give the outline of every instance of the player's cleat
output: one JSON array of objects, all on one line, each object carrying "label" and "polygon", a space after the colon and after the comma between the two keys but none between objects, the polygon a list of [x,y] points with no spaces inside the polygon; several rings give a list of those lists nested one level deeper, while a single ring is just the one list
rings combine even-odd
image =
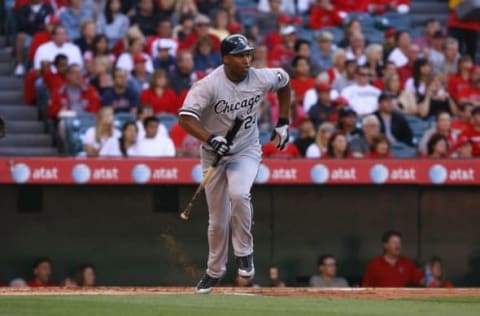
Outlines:
[{"label": "player's cleat", "polygon": [[220,281],[220,278],[216,278],[210,277],[206,272],[205,274],[201,279],[197,285],[196,288],[196,293],[199,294],[208,294],[212,291],[214,286]]},{"label": "player's cleat", "polygon": [[237,257],[238,269],[238,275],[245,278],[253,278],[255,273],[255,270],[253,260],[253,255],[247,255],[249,256],[241,257]]}]

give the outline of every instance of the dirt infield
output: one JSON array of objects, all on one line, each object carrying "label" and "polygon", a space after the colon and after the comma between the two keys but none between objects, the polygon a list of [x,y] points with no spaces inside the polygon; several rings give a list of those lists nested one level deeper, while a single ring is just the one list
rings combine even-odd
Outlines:
[{"label": "dirt infield", "polygon": [[[350,288],[342,289],[338,288],[330,289],[304,288],[243,288],[217,287],[213,293],[217,295],[253,295],[272,296],[295,297],[312,297],[335,298],[366,299],[391,299],[414,298],[445,297],[458,297],[473,296],[480,297],[480,288],[435,289],[390,288],[386,289],[376,288]],[[190,287],[113,287],[79,288],[59,288],[24,289],[0,288],[0,296],[5,295],[137,295],[148,294],[153,295],[190,294],[194,294],[194,288]]]}]

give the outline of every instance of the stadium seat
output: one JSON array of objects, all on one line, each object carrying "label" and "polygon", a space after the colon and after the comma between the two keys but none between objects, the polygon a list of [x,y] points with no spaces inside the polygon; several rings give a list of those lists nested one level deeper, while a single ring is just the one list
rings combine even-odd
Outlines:
[{"label": "stadium seat", "polygon": [[178,118],[176,115],[167,113],[161,113],[163,114],[158,114],[156,115],[160,122],[161,123],[166,127],[169,132],[170,132],[173,126],[178,122]]},{"label": "stadium seat", "polygon": [[353,12],[349,14],[345,22],[348,23],[352,20],[355,19],[359,20],[361,25],[362,25],[362,28],[369,27],[373,27],[375,23],[375,19],[371,17],[371,15],[367,13],[359,12]]},{"label": "stadium seat", "polygon": [[118,113],[116,114],[115,115],[114,124],[115,128],[120,130],[125,123],[129,121],[136,121],[136,118],[134,114],[130,113]]},{"label": "stadium seat", "polygon": [[417,156],[417,152],[416,148],[411,147],[405,144],[400,142],[397,142],[393,144],[392,143],[391,150],[393,157],[398,158],[414,158]]},{"label": "stadium seat", "polygon": [[417,145],[425,132],[431,127],[431,123],[427,121],[425,121],[420,118],[416,116],[409,115],[405,115],[405,117],[413,133],[414,138],[413,141],[414,144]]},{"label": "stadium seat", "polygon": [[290,140],[291,142],[295,141],[298,137],[299,134],[298,129],[294,128],[290,128],[289,132],[290,134]]},{"label": "stadium seat", "polygon": [[259,130],[259,141],[262,146],[270,141],[271,133],[270,131],[266,130]]},{"label": "stadium seat", "polygon": [[[296,30],[296,34],[298,38],[306,40],[311,42],[315,40],[316,36],[316,34],[314,31],[301,27],[297,27]],[[322,30],[324,30],[323,28]]]},{"label": "stadium seat", "polygon": [[237,8],[237,12],[239,13],[241,20],[241,22],[245,28],[249,28],[254,24],[256,19],[258,15],[258,12],[256,8],[245,7],[243,8]]},{"label": "stadium seat", "polygon": [[375,28],[371,27],[367,28],[364,28],[363,31],[365,35],[366,40],[370,43],[383,44],[384,42],[384,33],[381,31]]},{"label": "stadium seat", "polygon": [[96,116],[92,114],[84,114],[74,117],[65,119],[66,139],[66,150],[67,154],[73,155],[77,154],[83,150],[82,137],[85,133],[88,128],[95,126]]},{"label": "stadium seat", "polygon": [[387,23],[387,27],[392,27],[396,29],[397,30],[402,30],[409,31],[412,27],[412,21],[410,15],[394,13],[387,13],[380,17],[386,19]]}]

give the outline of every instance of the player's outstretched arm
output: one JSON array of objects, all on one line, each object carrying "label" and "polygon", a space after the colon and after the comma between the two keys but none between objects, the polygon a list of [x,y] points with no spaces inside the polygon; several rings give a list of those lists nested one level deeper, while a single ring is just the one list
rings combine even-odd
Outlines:
[{"label": "player's outstretched arm", "polygon": [[291,87],[290,82],[283,87],[277,90],[277,95],[279,102],[279,109],[280,107],[279,115],[279,119],[277,125],[272,134],[271,140],[274,145],[283,150],[288,141],[289,135],[288,128],[289,124],[291,95]]},{"label": "player's outstretched arm", "polygon": [[205,129],[195,117],[188,115],[179,115],[179,122],[180,126],[186,130],[189,134],[195,137],[203,142],[207,142],[210,136],[211,136],[209,132]]}]

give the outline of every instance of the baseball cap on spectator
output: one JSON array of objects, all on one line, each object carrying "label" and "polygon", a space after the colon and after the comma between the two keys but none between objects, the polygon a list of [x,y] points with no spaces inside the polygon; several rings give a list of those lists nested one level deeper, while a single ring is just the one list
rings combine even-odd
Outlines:
[{"label": "baseball cap on spectator", "polygon": [[332,42],[334,38],[332,34],[333,33],[331,33],[327,31],[321,31],[317,37],[317,40],[321,42],[327,42],[325,41]]},{"label": "baseball cap on spectator", "polygon": [[194,22],[197,25],[207,25],[211,23],[211,21],[209,17],[203,14],[200,14],[195,17]]},{"label": "baseball cap on spectator", "polygon": [[173,48],[173,46],[171,40],[167,39],[158,39],[157,44],[157,49],[167,49],[169,50]]},{"label": "baseball cap on spectator", "polygon": [[341,96],[338,96],[333,102],[334,105],[339,106],[347,106],[349,105],[349,101],[345,98]]},{"label": "baseball cap on spectator", "polygon": [[133,59],[134,63],[141,63],[146,62],[146,58],[141,54],[136,54],[138,55],[135,55]]},{"label": "baseball cap on spectator", "polygon": [[235,34],[241,31],[242,25],[240,23],[236,22],[231,22],[233,23],[229,23],[229,25],[227,27],[228,32],[231,34]]},{"label": "baseball cap on spectator", "polygon": [[351,108],[349,107],[343,107],[339,112],[339,117],[341,118],[351,116],[357,116],[356,112]]},{"label": "baseball cap on spectator", "polygon": [[291,21],[291,19],[289,15],[285,14],[280,14],[277,20],[277,22],[280,24],[289,24]]},{"label": "baseball cap on spectator", "polygon": [[329,91],[331,90],[331,86],[327,83],[323,83],[323,82],[317,85],[317,91],[320,92],[324,92]]},{"label": "baseball cap on spectator", "polygon": [[61,22],[60,17],[54,14],[51,14],[45,17],[45,24],[53,24],[57,25],[61,24]]},{"label": "baseball cap on spectator", "polygon": [[291,25],[287,25],[289,26],[282,27],[281,31],[280,29],[280,34],[283,36],[294,34],[296,31],[295,27]]},{"label": "baseball cap on spectator", "polygon": [[388,28],[384,33],[384,37],[386,38],[390,37],[395,36],[396,32],[397,31],[393,28]]},{"label": "baseball cap on spectator", "polygon": [[378,100],[379,103],[386,99],[392,99],[396,97],[392,94],[388,92],[383,92],[379,95]]}]

